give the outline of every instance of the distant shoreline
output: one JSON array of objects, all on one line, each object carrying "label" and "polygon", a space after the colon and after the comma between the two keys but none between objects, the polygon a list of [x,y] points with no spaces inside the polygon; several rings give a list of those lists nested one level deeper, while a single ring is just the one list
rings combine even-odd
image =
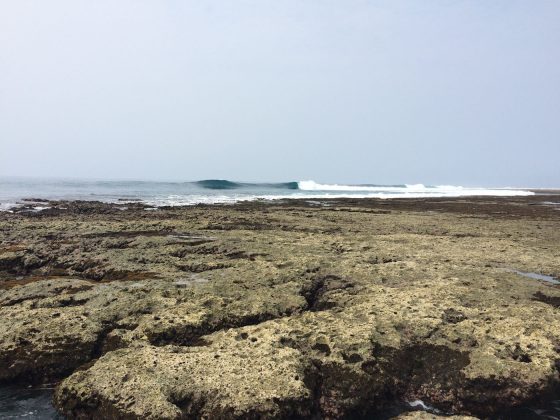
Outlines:
[{"label": "distant shoreline", "polygon": [[191,209],[229,209],[233,211],[252,210],[262,208],[302,207],[321,208],[351,207],[357,210],[386,211],[390,210],[409,211],[434,211],[473,214],[485,213],[497,218],[501,215],[514,216],[522,216],[557,217],[560,210],[560,190],[542,190],[530,196],[491,196],[396,198],[322,198],[311,199],[303,198],[260,199],[225,203],[204,203],[169,206],[154,206],[138,200],[113,202],[109,203],[95,200],[48,200],[37,198],[24,199],[17,206],[7,210],[0,210],[0,213],[22,214],[36,216],[62,216],[66,214],[90,213],[89,214],[118,212],[122,213],[137,212],[158,214]]}]

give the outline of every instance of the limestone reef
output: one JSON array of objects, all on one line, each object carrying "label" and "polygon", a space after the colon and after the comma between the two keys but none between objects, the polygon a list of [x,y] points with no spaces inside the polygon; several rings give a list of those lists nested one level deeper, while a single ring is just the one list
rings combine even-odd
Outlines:
[{"label": "limestone reef", "polygon": [[[554,284],[523,277],[512,269],[560,277],[560,210],[544,203],[556,200],[537,196],[514,198],[295,201],[170,208],[149,211],[141,204],[106,204],[90,202],[52,202],[49,209],[34,211],[31,206],[0,214],[0,382],[34,384],[58,381],[53,404],[67,418],[179,419],[186,418],[372,418],[397,402],[420,400],[441,412],[462,418],[499,416],[515,407],[558,396],[560,364],[560,288]],[[434,413],[402,413],[399,418],[434,418]]]}]

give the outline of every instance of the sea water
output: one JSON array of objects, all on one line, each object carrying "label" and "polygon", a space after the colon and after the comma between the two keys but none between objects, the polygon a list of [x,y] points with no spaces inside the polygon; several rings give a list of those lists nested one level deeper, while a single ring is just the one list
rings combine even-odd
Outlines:
[{"label": "sea water", "polygon": [[29,387],[3,386],[0,389],[0,419],[16,419],[57,420],[64,418],[59,416],[52,404],[53,387],[48,386],[28,388]]},{"label": "sea water", "polygon": [[6,210],[17,205],[24,199],[32,198],[50,200],[92,200],[106,202],[130,202],[139,201],[152,206],[169,206],[202,204],[233,203],[241,201],[287,199],[368,198],[412,198],[435,197],[488,196],[525,196],[535,192],[511,188],[477,188],[445,185],[435,186],[426,186],[422,184],[384,185],[367,184],[357,185],[323,184],[312,181],[297,181],[274,183],[240,182],[225,180],[208,180],[180,182],[128,181],[14,178],[0,178],[0,210]]}]

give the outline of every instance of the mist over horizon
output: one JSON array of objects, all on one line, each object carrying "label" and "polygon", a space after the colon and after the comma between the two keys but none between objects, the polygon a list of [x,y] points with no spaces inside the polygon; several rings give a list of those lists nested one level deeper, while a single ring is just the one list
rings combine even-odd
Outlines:
[{"label": "mist over horizon", "polygon": [[532,188],[560,187],[560,119],[557,115],[560,107],[560,3],[555,1],[525,2],[392,2],[388,1],[304,2],[241,1],[231,5],[223,1],[195,2],[102,1],[94,2],[59,0],[43,3],[25,0],[4,3],[0,23],[0,176],[111,180],[188,181],[219,179],[247,182],[281,182],[309,180],[327,184],[410,184]]}]

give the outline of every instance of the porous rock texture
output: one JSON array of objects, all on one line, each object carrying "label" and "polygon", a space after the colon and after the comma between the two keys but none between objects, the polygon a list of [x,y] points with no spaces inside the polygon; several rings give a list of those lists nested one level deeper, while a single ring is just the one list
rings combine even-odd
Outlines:
[{"label": "porous rock texture", "polygon": [[[0,382],[30,384],[61,380],[55,392],[54,404],[67,418],[371,418],[396,402],[421,400],[443,413],[486,417],[554,394],[560,381],[560,289],[556,285],[520,276],[511,269],[560,276],[560,211],[541,203],[555,200],[535,197],[524,198],[429,200],[342,200],[314,203],[299,201],[146,210],[140,205],[122,206],[88,202],[50,203],[50,210],[0,213]],[[413,412],[399,418],[432,418],[433,414]]]}]

